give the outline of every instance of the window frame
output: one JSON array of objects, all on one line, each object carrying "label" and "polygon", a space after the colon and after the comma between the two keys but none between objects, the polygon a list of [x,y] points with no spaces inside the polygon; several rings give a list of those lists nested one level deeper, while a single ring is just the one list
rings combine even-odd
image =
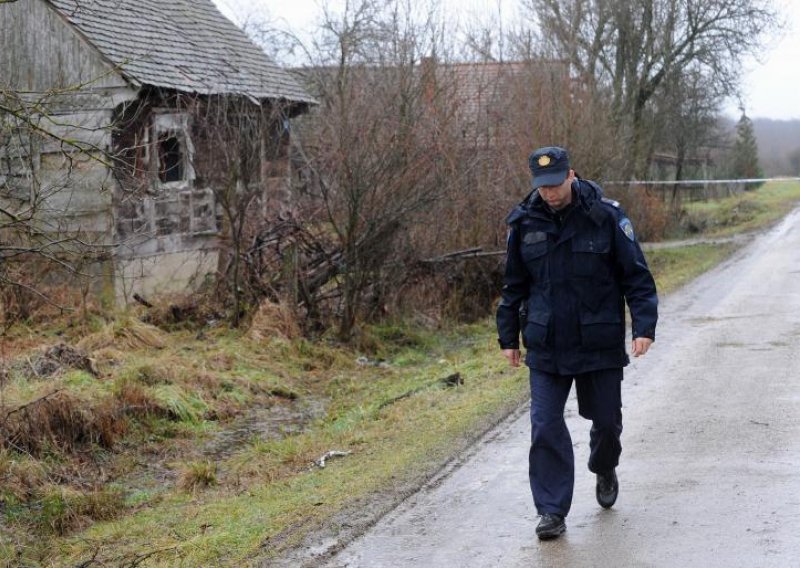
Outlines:
[{"label": "window frame", "polygon": [[[190,118],[188,114],[169,110],[158,110],[154,112],[152,124],[152,135],[150,139],[151,153],[151,171],[154,188],[161,190],[184,190],[193,188],[196,175],[194,165],[195,149],[190,136]],[[164,135],[170,138],[175,137],[181,145],[183,175],[182,179],[174,181],[162,181],[160,176],[162,161],[160,149],[161,140]]]}]

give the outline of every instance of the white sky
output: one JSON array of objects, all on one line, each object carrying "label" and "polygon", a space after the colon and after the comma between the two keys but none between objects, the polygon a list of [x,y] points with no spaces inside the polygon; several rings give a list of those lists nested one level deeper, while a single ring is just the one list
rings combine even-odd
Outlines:
[{"label": "white sky", "polygon": [[[775,0],[787,22],[787,28],[782,36],[767,43],[769,48],[758,61],[752,60],[745,64],[743,90],[746,113],[752,118],[800,119],[800,23],[800,0]],[[213,0],[224,14],[238,23],[249,16],[263,17],[291,30],[303,37],[303,32],[312,28],[321,12],[321,0]],[[498,7],[509,13],[516,5],[516,0],[445,0],[446,5],[458,6],[463,15],[484,14],[497,14]],[[738,118],[738,101],[729,101],[723,109],[733,117]]]}]

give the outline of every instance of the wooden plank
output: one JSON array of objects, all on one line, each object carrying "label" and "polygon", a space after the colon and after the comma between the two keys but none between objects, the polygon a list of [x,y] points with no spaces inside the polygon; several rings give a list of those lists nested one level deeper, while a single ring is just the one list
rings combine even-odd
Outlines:
[{"label": "wooden plank", "polygon": [[0,4],[0,78],[5,85],[16,90],[40,92],[83,85],[94,88],[127,86],[127,82],[122,77],[67,21],[43,0],[27,0],[18,2]]}]

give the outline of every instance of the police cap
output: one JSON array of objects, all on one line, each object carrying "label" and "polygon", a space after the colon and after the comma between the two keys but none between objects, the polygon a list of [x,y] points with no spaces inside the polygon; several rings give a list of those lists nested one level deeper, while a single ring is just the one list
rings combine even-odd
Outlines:
[{"label": "police cap", "polygon": [[529,166],[533,176],[532,185],[534,189],[544,186],[557,186],[564,182],[570,169],[569,158],[567,151],[560,147],[553,146],[540,148],[531,153],[528,160]]}]

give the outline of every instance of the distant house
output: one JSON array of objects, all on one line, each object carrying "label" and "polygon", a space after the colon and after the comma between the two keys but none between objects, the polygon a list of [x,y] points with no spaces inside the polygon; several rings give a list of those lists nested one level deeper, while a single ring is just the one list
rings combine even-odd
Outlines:
[{"label": "distant house", "polygon": [[715,161],[710,148],[702,148],[693,155],[684,157],[679,160],[677,154],[666,152],[654,152],[650,162],[649,175],[651,179],[660,180],[677,180],[679,165],[681,169],[680,179],[698,180],[712,178]]},{"label": "distant house", "polygon": [[[286,152],[289,120],[316,102],[293,78],[273,62],[208,0],[22,0],[0,4],[0,87],[20,92],[28,101],[37,101],[45,119],[41,124],[71,143],[44,138],[42,144],[19,144],[0,153],[0,198],[25,202],[31,177],[47,192],[47,219],[57,221],[60,230],[86,232],[112,252],[102,271],[118,299],[125,301],[133,294],[184,289],[192,278],[218,269],[221,222],[218,195],[256,186],[264,191],[261,208],[278,202],[290,172]],[[15,170],[11,163],[27,151],[32,171]]]},{"label": "distant house", "polygon": [[[420,130],[428,130],[428,143],[436,147],[445,142],[454,144],[447,150],[452,154],[475,158],[477,153],[484,157],[500,154],[524,171],[527,155],[535,143],[553,143],[554,133],[563,131],[566,111],[569,106],[572,89],[568,63],[564,60],[538,59],[525,61],[443,62],[433,57],[424,57],[407,67],[358,65],[348,68],[347,77],[355,93],[373,100],[392,104],[402,90],[419,112]],[[294,76],[322,102],[328,92],[337,97],[337,66],[293,69]],[[318,121],[326,110],[324,105],[300,119],[297,131],[312,132],[312,136],[303,136],[307,151],[321,141]],[[304,157],[295,155],[298,187],[315,186],[314,177],[320,173],[304,170]]]},{"label": "distant house", "polygon": [[446,100],[451,104],[455,105],[464,140],[480,146],[502,149],[519,141],[509,139],[509,135],[523,124],[529,127],[525,132],[529,141],[557,129],[555,123],[562,118],[558,113],[569,104],[570,88],[569,67],[566,61],[554,59],[540,59],[525,61],[442,63],[433,58],[424,58],[420,65],[424,79],[430,92],[443,87],[447,92]]}]

